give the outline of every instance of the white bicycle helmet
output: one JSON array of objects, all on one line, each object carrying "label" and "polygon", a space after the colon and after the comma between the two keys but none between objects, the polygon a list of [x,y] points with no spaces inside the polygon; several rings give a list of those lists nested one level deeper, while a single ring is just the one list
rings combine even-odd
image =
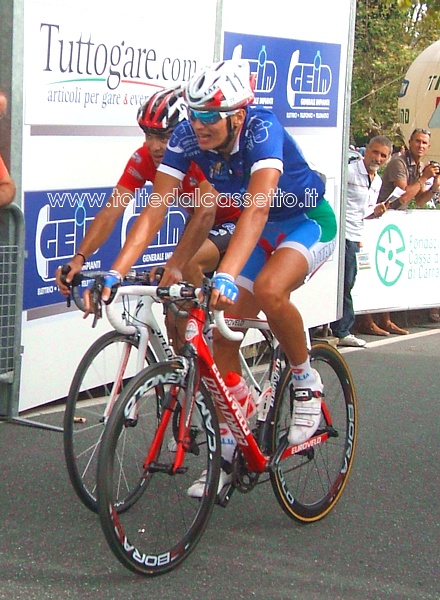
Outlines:
[{"label": "white bicycle helmet", "polygon": [[191,78],[184,91],[185,98],[190,108],[194,110],[205,111],[232,111],[249,105],[255,99],[250,79],[250,67],[247,60],[225,60],[205,67]]}]

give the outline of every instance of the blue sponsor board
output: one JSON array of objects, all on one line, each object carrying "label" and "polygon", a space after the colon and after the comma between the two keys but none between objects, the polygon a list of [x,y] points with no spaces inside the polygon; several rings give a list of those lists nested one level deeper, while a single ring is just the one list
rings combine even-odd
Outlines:
[{"label": "blue sponsor board", "polygon": [[272,109],[284,127],[337,127],[337,117],[341,46],[337,44],[240,34],[224,32],[224,58],[240,57],[248,60],[255,79],[255,104]]},{"label": "blue sponsor board", "polygon": [[[27,257],[25,263],[25,280],[23,306],[25,310],[59,303],[63,301],[55,282],[55,272],[58,266],[67,262],[76,253],[90,223],[111,194],[112,188],[94,188],[90,189],[57,190],[24,193],[24,205]],[[151,189],[151,185],[140,190],[141,194],[136,194],[134,200],[130,203],[105,244],[88,259],[86,266],[87,270],[102,269],[109,269],[118,253],[134,220],[141,211]],[[165,263],[178,241],[184,225],[185,214],[181,209],[173,207],[169,209],[163,226],[150,246],[138,259],[134,267],[146,269],[156,265]]]}]

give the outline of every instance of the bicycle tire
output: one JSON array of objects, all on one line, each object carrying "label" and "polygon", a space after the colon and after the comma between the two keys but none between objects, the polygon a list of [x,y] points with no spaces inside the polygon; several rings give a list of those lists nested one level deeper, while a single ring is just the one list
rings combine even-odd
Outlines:
[{"label": "bicycle tire", "polygon": [[[321,422],[317,434],[326,430],[333,433],[326,441],[280,461],[270,474],[273,491],[279,503],[288,516],[302,523],[310,523],[321,519],[326,516],[340,498],[349,477],[355,454],[357,434],[357,406],[355,389],[349,369],[341,354],[333,347],[326,343],[317,343],[312,345],[310,354],[313,368],[317,369],[321,376],[324,386],[323,408],[321,412]],[[277,390],[274,409],[272,437],[272,451],[275,452],[281,440],[287,435],[290,423],[293,400],[293,393],[290,370],[286,368]],[[324,406],[328,409],[331,419],[325,415]]]},{"label": "bicycle tire", "polygon": [[[124,349],[130,350],[131,357],[126,366],[126,374],[120,381],[122,390],[137,371],[136,364],[138,344],[138,336],[127,336],[111,330],[95,341],[86,352],[79,364],[72,380],[65,407],[63,432],[64,442],[64,452],[67,469],[71,483],[79,499],[90,510],[97,513],[96,476],[99,446],[104,428],[103,414],[113,388],[117,368]],[[147,348],[145,365],[157,362],[151,349]]]},{"label": "bicycle tire", "polygon": [[[191,448],[186,451],[182,471],[172,475],[168,473],[176,455],[175,448],[170,447],[169,440],[173,438],[173,419],[163,407],[164,400],[170,391],[184,395],[186,380],[180,363],[170,361],[149,367],[133,379],[116,404],[107,424],[100,449],[98,469],[98,502],[100,521],[106,540],[117,559],[129,570],[147,576],[163,574],[179,566],[195,548],[207,525],[216,498],[220,467],[220,437],[218,423],[213,402],[202,385],[195,401],[202,419],[202,426],[191,427]],[[163,427],[159,443],[160,454],[154,463],[158,467],[145,470],[144,465],[159,424]],[[121,486],[133,491],[143,488],[128,511],[117,512],[118,499],[121,494]],[[206,473],[205,491],[200,499],[188,497],[187,490],[205,469]],[[136,408],[136,427],[126,427],[126,418]]]}]

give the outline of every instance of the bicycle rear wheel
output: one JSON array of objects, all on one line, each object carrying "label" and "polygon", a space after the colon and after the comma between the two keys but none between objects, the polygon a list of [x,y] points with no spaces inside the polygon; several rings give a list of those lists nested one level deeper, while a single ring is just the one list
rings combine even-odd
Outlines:
[{"label": "bicycle rear wheel", "polygon": [[[313,439],[317,442],[310,445],[303,444],[304,448],[295,454],[283,458],[271,473],[271,482],[276,498],[285,512],[292,518],[304,523],[316,521],[324,517],[333,507],[341,496],[348,479],[355,452],[357,432],[357,409],[355,389],[347,364],[339,352],[327,343],[318,343],[312,345],[311,354],[312,365],[320,374],[324,387],[320,426]],[[286,369],[278,388],[275,401],[273,430],[272,435],[273,453],[288,433],[293,405],[293,393],[290,370]]]},{"label": "bicycle rear wheel", "polygon": [[[98,502],[101,525],[108,544],[119,561],[130,570],[143,575],[158,575],[176,568],[193,550],[205,529],[216,498],[220,466],[220,440],[218,424],[212,400],[203,386],[192,403],[193,414],[187,409],[185,390],[186,382],[180,363],[170,362],[148,367],[134,379],[121,396],[108,421],[100,450],[98,470]],[[172,415],[179,411],[178,423],[183,427],[182,416],[194,414],[187,435],[188,443],[181,468],[173,473],[173,465],[179,451],[175,438],[176,419]],[[200,499],[190,498],[186,490],[206,470],[205,490]],[[129,510],[118,513],[118,499],[131,491],[137,496]],[[136,414],[134,427],[132,420]]]},{"label": "bicycle rear wheel", "polygon": [[[72,381],[67,399],[64,417],[64,451],[67,469],[73,487],[81,502],[92,511],[97,512],[96,483],[96,474],[99,449],[106,419],[105,414],[109,407],[110,397],[116,399],[128,382],[137,372],[137,358],[138,340],[137,336],[126,336],[112,331],[105,334],[95,341],[87,351],[79,364]],[[156,362],[152,351],[148,348],[144,366]]]}]

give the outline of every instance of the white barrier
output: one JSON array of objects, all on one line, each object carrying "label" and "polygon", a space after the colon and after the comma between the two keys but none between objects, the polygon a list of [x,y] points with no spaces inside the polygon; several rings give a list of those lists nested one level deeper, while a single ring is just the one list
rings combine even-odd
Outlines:
[{"label": "white barrier", "polygon": [[[23,84],[22,97],[14,110],[23,109],[16,123],[23,144],[17,181],[21,185],[26,228],[25,280],[22,345],[24,349],[20,395],[20,412],[65,396],[78,361],[92,341],[109,327],[103,320],[95,330],[75,312],[66,312],[55,284],[55,270],[76,252],[90,222],[109,194],[131,153],[144,142],[136,120],[137,106],[156,89],[187,80],[195,70],[215,59],[240,56],[248,60],[256,80],[256,104],[274,109],[281,122],[298,141],[306,158],[327,177],[327,197],[340,219],[346,167],[345,150],[348,146],[349,103],[355,8],[355,0],[340,0],[337,9],[325,0],[311,0],[306,11],[299,11],[290,3],[272,0],[269,12],[265,7],[263,20],[254,0],[186,0],[185,4],[175,0],[167,2],[166,31],[153,25],[163,21],[163,6],[146,7],[145,0],[128,0],[122,4],[116,0],[53,0],[25,0],[23,18],[14,19],[14,49],[20,40],[23,50],[16,77]],[[339,251],[295,297],[309,327],[334,319],[340,282]],[[182,218],[174,211],[140,263],[145,267],[165,261],[178,240]],[[135,212],[130,207],[106,244],[90,258],[89,269],[110,268]],[[193,15],[203,15],[203,28]]]},{"label": "white barrier", "polygon": [[431,307],[440,305],[440,210],[387,211],[381,218],[367,220],[362,248],[358,256],[358,273],[353,291],[353,300],[356,313],[387,311],[393,311]]}]

